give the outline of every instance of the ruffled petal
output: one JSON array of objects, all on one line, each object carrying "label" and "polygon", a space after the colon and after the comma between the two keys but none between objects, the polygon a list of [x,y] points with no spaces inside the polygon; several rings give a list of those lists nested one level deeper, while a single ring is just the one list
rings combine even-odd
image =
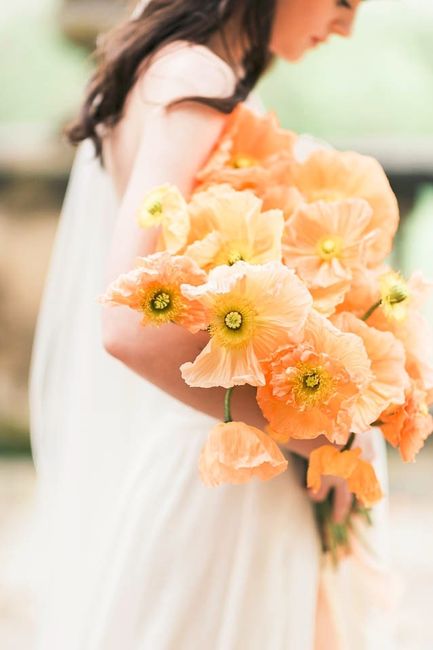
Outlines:
[{"label": "ruffled petal", "polygon": [[182,376],[186,383],[192,387],[210,388],[219,386],[227,388],[237,385],[249,384],[255,386],[264,385],[264,375],[251,345],[244,349],[238,350],[231,350],[218,346],[212,339],[193,362],[184,363],[180,368]]},{"label": "ruffled petal", "polygon": [[352,430],[356,433],[361,433],[367,429],[371,423],[378,419],[381,413],[391,404],[402,404],[405,399],[405,390],[409,384],[409,378],[405,370],[405,353],[402,344],[389,332],[383,332],[369,326],[351,313],[345,312],[332,317],[332,322],[342,331],[355,333],[362,339],[371,363],[372,379],[354,402]]},{"label": "ruffled petal", "polygon": [[293,183],[305,197],[307,201],[312,203],[322,199],[329,200],[352,198],[359,198],[367,201],[373,212],[369,226],[371,230],[379,230],[378,235],[368,248],[368,264],[373,267],[382,262],[391,249],[393,240],[399,221],[399,210],[397,200],[384,171],[378,161],[371,157],[352,152],[343,152],[323,148],[315,151],[307,157],[304,163],[297,166]]},{"label": "ruffled petal", "polygon": [[332,445],[324,445],[312,451],[310,455],[307,476],[307,485],[315,491],[319,491],[321,484],[321,476],[330,475],[342,478],[347,480],[348,487],[365,507],[370,507],[380,500],[383,494],[375,472],[371,464],[360,458],[361,450],[357,448],[344,451],[340,451]]},{"label": "ruffled petal", "polygon": [[242,422],[218,423],[210,433],[207,441],[200,454],[199,467],[201,477],[204,483],[210,486],[220,485],[225,483],[240,484],[249,481],[255,476],[262,480],[269,480],[286,470],[288,463],[280,449],[272,439],[260,430]]}]

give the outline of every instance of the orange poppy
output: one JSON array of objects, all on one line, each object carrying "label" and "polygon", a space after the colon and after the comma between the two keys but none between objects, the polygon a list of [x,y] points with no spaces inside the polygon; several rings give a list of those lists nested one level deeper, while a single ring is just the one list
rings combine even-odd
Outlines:
[{"label": "orange poppy", "polygon": [[251,110],[244,104],[240,102],[229,118],[223,133],[207,163],[197,175],[198,184],[205,185],[217,183],[228,183],[234,188],[239,190],[248,188],[258,190],[266,188],[271,180],[282,183],[287,184],[290,178],[293,161],[292,150],[296,139],[296,135],[279,127],[275,114],[271,113],[260,115]]},{"label": "orange poppy", "polygon": [[183,295],[180,288],[183,283],[191,285],[198,285],[206,282],[207,276],[196,264],[191,258],[183,256],[173,256],[166,252],[160,252],[144,257],[138,257],[136,268],[119,276],[115,281],[110,284],[105,294],[98,296],[97,302],[109,304],[116,306],[123,305],[142,313],[142,324],[158,326],[170,322],[174,322],[185,327],[194,333],[206,328],[208,318],[205,309],[201,303]]},{"label": "orange poppy", "polygon": [[371,363],[372,380],[359,395],[354,406],[355,414],[352,424],[352,431],[356,433],[362,433],[367,430],[371,423],[378,419],[383,410],[391,404],[403,404],[405,397],[405,390],[409,384],[409,378],[405,370],[405,352],[402,344],[389,332],[384,332],[369,326],[351,313],[345,312],[332,317],[331,320],[336,327],[345,332],[351,332],[357,335],[362,339]]},{"label": "orange poppy", "polygon": [[365,199],[370,205],[373,211],[372,219],[369,226],[371,230],[378,229],[379,234],[368,250],[368,261],[371,266],[381,263],[391,250],[392,243],[399,221],[399,212],[397,200],[381,165],[373,158],[352,152],[341,152],[331,149],[322,148],[315,151],[306,159],[304,163],[296,166],[293,185],[301,192],[307,202],[311,203],[319,200],[334,201],[349,198],[358,198]]},{"label": "orange poppy", "polygon": [[377,236],[377,231],[371,230],[372,209],[366,201],[358,199],[350,199],[333,202],[319,201],[299,207],[293,216],[285,225],[283,241],[283,253],[284,261],[289,267],[294,268],[309,287],[327,288],[346,281],[349,288],[354,269],[364,267],[367,262],[368,248]]},{"label": "orange poppy", "polygon": [[257,401],[269,423],[272,437],[282,443],[290,438],[309,439],[324,435],[332,442],[345,445],[350,434],[352,423],[357,413],[356,405],[359,396],[371,382],[374,377],[371,371],[371,364],[361,338],[354,334],[342,332],[332,325],[330,321],[313,310],[307,319],[302,342],[282,346],[262,364],[265,372],[266,385],[258,387]]},{"label": "orange poppy", "polygon": [[371,507],[384,496],[372,465],[360,458],[361,452],[359,448],[342,451],[331,445],[324,445],[312,451],[310,455],[307,476],[307,486],[316,492],[320,489],[322,476],[330,475],[346,479],[349,489],[365,507]]},{"label": "orange poppy", "polygon": [[428,410],[427,395],[419,382],[413,381],[406,391],[404,405],[391,405],[380,415],[381,429],[385,437],[391,445],[399,448],[402,459],[406,462],[413,462],[418,452],[423,446],[426,439],[433,432],[433,419]]},{"label": "orange poppy", "polygon": [[279,447],[270,437],[260,430],[243,422],[230,422],[228,423],[218,423],[212,430],[200,454],[199,465],[200,476],[205,484],[211,486],[220,485],[224,483],[239,484],[247,482],[256,476],[261,480],[269,480],[287,469],[288,462]]}]

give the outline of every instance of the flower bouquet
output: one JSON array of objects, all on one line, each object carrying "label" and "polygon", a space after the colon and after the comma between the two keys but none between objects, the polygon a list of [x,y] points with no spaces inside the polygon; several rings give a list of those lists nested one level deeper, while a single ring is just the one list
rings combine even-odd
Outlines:
[{"label": "flower bouquet", "polygon": [[[369,522],[369,510],[383,495],[371,462],[363,458],[359,443],[371,427],[379,427],[388,442],[399,449],[403,461],[413,461],[433,427],[428,407],[433,401],[433,333],[419,309],[431,285],[418,271],[407,280],[386,264],[399,220],[397,201],[381,166],[372,158],[352,152],[341,152],[280,128],[274,115],[258,116],[241,104],[229,117],[225,130],[205,166],[200,170],[192,196],[187,199],[169,183],[151,190],[144,198],[136,217],[143,228],[158,227],[158,251],[137,259],[135,268],[117,278],[97,300],[113,305],[125,305],[142,313],[143,326],[160,326],[170,321],[193,332],[208,331],[209,341],[196,358],[180,366],[182,377],[190,387],[225,387],[224,420],[212,429],[199,457],[201,481],[210,486],[230,483],[241,484],[254,478],[269,480],[286,470],[288,461],[280,448],[291,439],[311,440],[323,435],[328,442],[312,451],[306,472],[306,486],[318,491],[323,476],[332,475],[344,478],[353,494],[352,510],[342,524],[332,523],[332,493],[314,507],[324,549],[335,557],[350,550],[350,533],[361,518]],[[234,387],[246,384],[256,387],[258,403],[269,425],[262,431],[244,422],[232,422],[230,402]]]}]

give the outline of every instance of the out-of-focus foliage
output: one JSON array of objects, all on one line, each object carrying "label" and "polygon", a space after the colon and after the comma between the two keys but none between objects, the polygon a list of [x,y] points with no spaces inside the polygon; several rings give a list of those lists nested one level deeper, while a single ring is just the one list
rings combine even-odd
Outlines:
[{"label": "out-of-focus foliage", "polygon": [[354,34],[351,39],[332,38],[331,42],[310,53],[297,65],[279,62],[269,76],[259,86],[266,106],[275,108],[284,126],[299,131],[307,131],[323,136],[348,136],[356,134],[406,135],[433,134],[433,0],[373,0],[361,6]]},{"label": "out-of-focus foliage", "polygon": [[[433,198],[433,185],[424,185],[419,188],[418,197],[415,208],[404,224],[402,258],[403,270],[408,277],[413,270],[422,269],[428,279],[433,279],[432,236]],[[430,292],[430,296],[423,310],[425,314],[433,324],[433,292]]]},{"label": "out-of-focus foliage", "polygon": [[3,91],[0,95],[0,121],[9,122],[44,122],[57,123],[69,114],[80,98],[84,84],[91,69],[87,52],[69,43],[60,32],[55,15],[60,5],[57,0],[13,0],[1,7],[0,30],[0,38],[2,54],[0,58],[0,78]]}]

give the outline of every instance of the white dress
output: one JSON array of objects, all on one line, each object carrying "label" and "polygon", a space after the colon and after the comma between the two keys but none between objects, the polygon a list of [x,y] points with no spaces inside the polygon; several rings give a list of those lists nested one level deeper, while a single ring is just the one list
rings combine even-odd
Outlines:
[{"label": "white dress", "polygon": [[[101,334],[100,309],[95,298],[106,289],[103,279],[107,252],[119,207],[111,178],[94,157],[92,143],[87,139],[78,147],[61,213],[35,334],[30,379],[31,437],[38,477],[40,526],[35,561],[39,571],[34,585],[39,597],[37,650],[313,650],[320,560],[319,544],[310,505],[290,460],[288,470],[267,483],[256,479],[246,485],[211,488],[202,485],[197,468],[199,452],[216,420],[187,406],[135,374],[103,349]],[[353,602],[349,650],[383,650],[389,646],[375,616],[367,618],[367,602],[361,602],[348,581]]]}]

